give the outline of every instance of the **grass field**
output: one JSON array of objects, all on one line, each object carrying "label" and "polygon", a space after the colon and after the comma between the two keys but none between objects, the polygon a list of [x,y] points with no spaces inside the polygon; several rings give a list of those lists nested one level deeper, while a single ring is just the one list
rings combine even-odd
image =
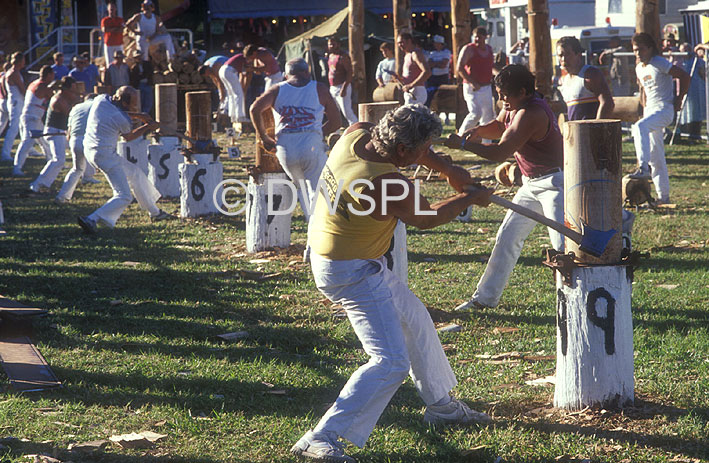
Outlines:
[{"label": "grass field", "polygon": [[[0,165],[0,198],[4,204],[7,234],[0,237],[0,294],[50,310],[51,315],[35,321],[32,338],[64,385],[55,391],[21,394],[5,391],[0,400],[0,461],[33,461],[25,455],[44,454],[76,462],[291,462],[288,449],[322,414],[352,372],[366,359],[347,321],[315,289],[308,267],[299,261],[306,238],[301,211],[295,213],[291,249],[246,255],[243,216],[150,223],[146,212],[131,204],[114,230],[102,229],[95,237],[82,234],[75,217],[90,213],[111,195],[107,184],[80,186],[71,205],[56,206],[52,194],[30,195],[25,192],[31,178],[11,178],[9,164]],[[524,382],[554,374],[555,360],[493,362],[476,356],[512,352],[555,356],[555,294],[551,270],[541,267],[541,250],[550,246],[546,231],[539,225],[530,236],[499,306],[462,316],[451,309],[472,295],[504,213],[498,206],[475,210],[473,223],[452,223],[430,231],[408,230],[409,284],[440,321],[462,324],[463,331],[440,336],[460,383],[453,392],[475,408],[492,414],[495,423],[487,427],[456,427],[435,431],[422,423],[423,406],[409,380],[393,398],[364,450],[350,446],[347,452],[362,462],[672,462],[709,461],[709,149],[703,145],[668,148],[674,208],[637,211],[633,248],[646,253],[635,273],[633,299],[636,393],[635,406],[621,410],[588,410],[572,414],[552,408],[553,385],[531,386]],[[92,453],[67,450],[69,445],[147,429],[168,436],[149,450],[126,450],[113,445]],[[464,167],[481,166],[476,175],[489,176],[495,165],[462,152],[450,152]],[[248,160],[226,160],[225,177],[245,179]],[[439,200],[450,193],[441,181],[426,182],[424,195]],[[246,330],[248,336],[234,343],[220,342],[216,334]],[[634,167],[633,146],[624,143],[624,170]],[[44,161],[31,157],[25,171],[36,177]],[[242,153],[253,153],[253,136],[241,140]],[[166,211],[178,213],[178,201],[160,201]]]}]

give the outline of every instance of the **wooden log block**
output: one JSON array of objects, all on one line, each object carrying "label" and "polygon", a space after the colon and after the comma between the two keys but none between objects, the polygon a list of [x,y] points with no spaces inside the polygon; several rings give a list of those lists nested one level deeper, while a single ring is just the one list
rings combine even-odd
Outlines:
[{"label": "wooden log block", "polygon": [[434,113],[446,112],[447,113],[457,113],[458,93],[458,85],[452,84],[445,84],[440,86],[433,96],[430,107]]},{"label": "wooden log block", "polygon": [[178,83],[183,84],[190,84],[191,80],[190,74],[182,72],[177,75]]},{"label": "wooden log block", "polygon": [[162,80],[163,82],[161,83],[177,83],[178,79],[177,78],[178,73],[167,71],[166,70],[163,74]]},{"label": "wooden log block", "polygon": [[633,333],[632,328],[631,297],[632,285],[625,266],[604,265],[588,267],[576,267],[572,269],[571,286],[566,286],[561,275],[556,271],[557,305],[557,356],[554,406],[571,410],[579,410],[585,407],[598,406],[604,408],[616,408],[632,403],[634,399]]},{"label": "wooden log block", "polygon": [[186,111],[186,135],[200,141],[212,140],[211,123],[211,92],[207,91],[198,91],[196,92],[187,92],[185,97],[186,101],[185,105]]},{"label": "wooden log block", "polygon": [[167,136],[171,136],[175,134],[177,129],[177,116],[178,112],[177,103],[177,85],[172,83],[155,85],[155,97],[156,119],[161,125],[161,132]]},{"label": "wooden log block", "polygon": [[196,154],[191,156],[195,163],[181,163],[178,168],[180,173],[180,189],[181,217],[196,217],[206,215],[217,214],[220,206],[223,210],[222,204],[214,202],[214,193],[223,180],[223,165],[218,161],[213,161],[212,154]]},{"label": "wooden log block", "polygon": [[390,82],[383,87],[378,87],[374,89],[373,96],[373,101],[375,102],[398,101],[400,104],[403,103],[403,93],[400,88],[398,84]]},{"label": "wooden log block", "polygon": [[188,74],[192,73],[195,69],[195,66],[189,61],[184,61],[182,64],[182,72]]},{"label": "wooden log block", "polygon": [[202,83],[203,80],[201,75],[199,75],[199,72],[195,71],[193,71],[190,75],[190,80],[192,84],[198,84]]},{"label": "wooden log block", "polygon": [[[283,172],[282,166],[275,155],[275,150],[269,151],[271,152],[265,150],[261,143],[257,143],[255,165],[261,173],[276,173]],[[272,112],[270,109],[263,112],[262,117],[266,132],[271,138],[275,137],[275,123]]]},{"label": "wooden log block", "polygon": [[180,73],[183,69],[182,62],[180,59],[176,58],[171,61],[168,67],[172,71],[176,73]]},{"label": "wooden log block", "polygon": [[153,73],[153,84],[156,85],[164,83],[164,77],[162,73],[157,71]]},{"label": "wooden log block", "polygon": [[[131,101],[132,105],[129,109],[132,112],[141,112],[141,91],[136,89],[135,91],[136,93],[136,97]],[[134,124],[142,124],[142,122],[135,121]]]},{"label": "wooden log block", "polygon": [[618,119],[624,122],[635,123],[642,117],[643,109],[639,97],[631,96],[626,97],[614,97],[614,108],[610,118],[613,119]]},{"label": "wooden log block", "polygon": [[184,156],[179,152],[180,142],[178,138],[174,137],[160,137],[160,143],[148,145],[148,178],[164,198],[175,198],[180,196],[180,179],[179,166],[184,160]]},{"label": "wooden log block", "polygon": [[397,101],[384,101],[382,102],[364,103],[360,103],[358,109],[360,122],[368,122],[376,124],[383,118],[385,114],[391,110],[398,108],[401,104]]},{"label": "wooden log block", "polygon": [[[256,180],[251,176],[247,189],[246,220],[246,251],[252,253],[275,247],[286,247],[290,246],[291,220],[291,213],[285,213],[297,200],[293,190],[282,182],[289,181],[286,173],[269,173],[257,176]],[[269,205],[271,210],[269,214]]]},{"label": "wooden log block", "polygon": [[148,147],[150,143],[147,139],[140,137],[129,142],[123,141],[118,141],[117,150],[118,154],[133,164],[137,165],[147,176],[148,172]]},{"label": "wooden log block", "polygon": [[622,246],[622,193],[621,189],[622,169],[621,125],[619,120],[584,120],[582,121],[570,121],[565,124],[564,147],[565,222],[571,229],[588,234],[585,228],[601,231],[616,230],[615,234],[608,243],[605,252],[599,257],[583,252],[577,243],[568,238],[565,239],[565,252],[573,252],[580,262],[591,264],[615,264],[620,261]]}]

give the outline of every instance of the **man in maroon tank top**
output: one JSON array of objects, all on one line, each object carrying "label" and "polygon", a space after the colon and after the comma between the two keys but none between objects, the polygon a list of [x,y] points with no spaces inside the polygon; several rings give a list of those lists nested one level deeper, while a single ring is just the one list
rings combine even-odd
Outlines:
[{"label": "man in maroon tank top", "polygon": [[[563,140],[555,118],[547,103],[535,93],[535,78],[526,67],[519,65],[508,65],[494,78],[497,90],[505,106],[496,119],[486,124],[468,131],[461,137],[455,134],[450,135],[445,145],[451,148],[462,148],[490,160],[501,162],[513,155],[523,175],[523,183],[512,201],[533,210],[560,223],[564,223],[563,190]],[[498,231],[495,244],[484,273],[471,300],[458,306],[457,310],[496,306],[517,261],[526,238],[537,222],[509,210]],[[549,229],[552,246],[559,251],[563,250],[563,237],[556,231]],[[484,144],[479,142],[482,137],[501,140],[496,144]]]},{"label": "man in maroon tank top", "polygon": [[468,109],[468,113],[461,125],[459,131],[461,135],[478,124],[483,125],[493,120],[495,116],[491,83],[494,58],[493,49],[486,43],[487,35],[486,27],[480,26],[475,29],[473,35],[473,42],[465,46],[461,51],[456,68],[458,74],[464,80],[463,93]]}]

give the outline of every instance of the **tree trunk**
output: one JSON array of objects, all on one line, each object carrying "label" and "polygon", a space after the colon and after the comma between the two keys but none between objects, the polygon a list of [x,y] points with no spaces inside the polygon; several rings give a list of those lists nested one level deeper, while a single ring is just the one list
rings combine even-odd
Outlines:
[{"label": "tree trunk", "polygon": [[530,54],[529,67],[531,72],[535,75],[536,83],[536,88],[544,97],[551,97],[551,82],[553,74],[552,57],[548,4],[548,0],[528,0],[528,16],[530,47]]},{"label": "tree trunk", "polygon": [[649,34],[655,41],[659,49],[659,44],[661,36],[661,32],[659,14],[659,0],[636,0],[636,33],[644,32]]},{"label": "tree trunk", "polygon": [[403,61],[405,53],[398,48],[398,36],[402,33],[407,32],[411,33],[411,0],[392,0],[394,34],[394,45],[397,74],[401,75],[403,66]]},{"label": "tree trunk", "polygon": [[[454,68],[457,67],[458,59],[461,50],[466,44],[470,43],[471,32],[470,9],[470,4],[469,0],[451,0],[451,21],[453,25],[452,43],[452,47]],[[463,91],[462,87],[463,81],[456,71],[454,71],[454,77],[457,83],[456,96],[456,129],[459,128],[468,112],[467,106],[463,96]]]},{"label": "tree trunk", "polygon": [[595,257],[582,251],[577,243],[566,237],[565,252],[573,252],[578,260],[586,264],[616,264],[621,261],[622,239],[622,194],[621,190],[622,168],[621,126],[620,121],[606,120],[567,121],[564,130],[564,148],[565,222],[571,228],[586,235],[592,232],[588,229],[599,231],[616,230],[601,257]]},{"label": "tree trunk", "polygon": [[[366,77],[364,51],[364,0],[349,0],[349,53],[352,61],[353,73],[352,87],[354,91],[352,95],[357,97],[358,101],[363,101],[368,98],[366,96]],[[357,103],[353,98],[353,103]]]}]

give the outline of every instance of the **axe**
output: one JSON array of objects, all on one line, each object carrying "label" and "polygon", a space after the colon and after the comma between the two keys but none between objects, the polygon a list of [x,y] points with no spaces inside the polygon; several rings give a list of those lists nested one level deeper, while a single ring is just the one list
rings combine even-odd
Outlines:
[{"label": "axe", "polygon": [[[575,231],[530,209],[493,194],[490,197],[490,202],[511,210],[553,229],[563,235],[569,238],[580,246],[581,250],[596,257],[600,257],[604,252],[610,240],[618,231],[614,229],[604,231],[596,230],[581,222],[581,234]],[[469,186],[466,191],[474,192],[477,188],[474,186]]]}]

